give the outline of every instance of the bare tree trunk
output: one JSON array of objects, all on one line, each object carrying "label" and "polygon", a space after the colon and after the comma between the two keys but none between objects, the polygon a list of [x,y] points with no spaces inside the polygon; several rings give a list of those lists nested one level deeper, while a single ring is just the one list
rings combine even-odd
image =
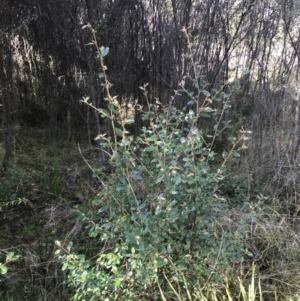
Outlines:
[{"label": "bare tree trunk", "polygon": [[1,42],[0,53],[0,82],[2,93],[2,118],[3,134],[3,138],[5,150],[5,155],[2,164],[3,168],[6,169],[12,156],[13,146],[12,124],[12,120],[11,116],[12,110],[11,108],[13,100],[12,85],[12,59],[10,45],[8,39],[2,36]]},{"label": "bare tree trunk", "polygon": [[299,146],[299,122],[300,102],[300,92],[298,89],[297,94],[294,100],[295,102],[295,109],[293,127],[292,140],[292,144],[291,163],[292,167],[294,166],[297,161]]}]

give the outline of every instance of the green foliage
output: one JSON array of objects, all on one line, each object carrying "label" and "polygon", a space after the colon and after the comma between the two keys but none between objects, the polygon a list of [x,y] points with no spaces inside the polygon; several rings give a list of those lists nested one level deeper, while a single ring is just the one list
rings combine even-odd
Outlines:
[{"label": "green foliage", "polygon": [[0,177],[1,184],[0,187],[0,207],[4,205],[9,202],[13,201],[19,196],[22,194],[21,187],[22,187],[21,183],[22,183],[23,174],[22,170],[15,168],[13,168],[8,170],[8,172],[7,172]]},{"label": "green foliage", "polygon": [[46,196],[50,199],[52,199],[60,196],[63,190],[64,185],[63,178],[62,178],[59,166],[59,160],[54,160],[51,165],[51,166],[45,168],[42,179],[43,181],[43,185],[48,195]]},{"label": "green foliage", "polygon": [[[219,196],[219,184],[226,176],[225,162],[232,155],[243,137],[231,139],[232,148],[227,153],[217,154],[211,149],[218,134],[226,129],[228,121],[222,126],[222,120],[228,100],[222,109],[214,109],[211,104],[219,91],[213,96],[198,85],[199,75],[192,82],[199,94],[194,96],[181,85],[181,93],[186,93],[194,100],[181,110],[171,105],[165,106],[158,102],[154,105],[150,105],[142,111],[144,126],[141,133],[138,137],[131,136],[126,127],[133,122],[125,117],[116,98],[111,96],[109,89],[111,85],[107,78],[103,61],[103,47],[99,48],[95,42],[102,65],[101,78],[104,80],[107,94],[108,110],[98,109],[101,116],[110,120],[112,129],[112,137],[99,136],[101,148],[110,156],[111,173],[108,177],[100,172],[98,176],[103,184],[103,188],[92,203],[98,211],[95,215],[77,210],[78,221],[85,224],[90,236],[99,239],[103,248],[95,260],[88,259],[83,255],[77,255],[72,252],[72,243],[66,249],[58,242],[60,258],[64,270],[68,270],[68,283],[74,294],[72,300],[146,300],[149,293],[153,299],[158,298],[159,292],[152,287],[159,283],[160,287],[165,287],[169,283],[181,282],[177,277],[178,272],[185,275],[185,279],[194,287],[205,285],[207,281],[218,285],[224,281],[225,271],[234,263],[240,263],[244,260],[245,251],[241,241],[248,230],[246,220],[232,221],[235,226],[226,229],[223,224],[229,214],[227,200]],[[199,119],[208,117],[216,122],[211,136],[207,137],[198,127]],[[147,91],[145,86],[141,87],[147,100]],[[204,94],[204,100],[201,104],[200,99]],[[85,98],[85,103],[93,107]]]},{"label": "green foliage", "polygon": [[6,254],[6,258],[4,263],[0,263],[0,274],[2,275],[6,274],[8,270],[7,265],[11,262],[18,260],[20,257],[20,255],[15,255],[14,252],[10,252]]},{"label": "green foliage", "polygon": [[[126,133],[126,120],[121,121],[121,128],[114,127],[115,141],[102,137],[102,148],[111,150],[111,165],[114,173],[108,179],[103,176],[102,181],[106,183],[105,188],[98,194],[93,203],[98,209],[98,215],[91,218],[85,213],[78,213],[78,221],[85,222],[91,237],[99,237],[103,244],[110,246],[108,250],[101,253],[95,263],[91,263],[82,256],[71,254],[70,250],[60,258],[64,262],[63,269],[69,269],[69,283],[76,293],[73,300],[98,300],[102,299],[113,300],[118,296],[125,300],[141,300],[141,293],[150,289],[157,277],[164,283],[163,272],[172,280],[176,275],[174,268],[185,274],[189,281],[202,285],[208,280],[214,283],[219,283],[223,281],[224,272],[231,264],[243,261],[244,249],[240,241],[247,229],[246,222],[242,220],[235,229],[223,230],[222,223],[228,212],[227,200],[218,195],[219,184],[227,174],[223,163],[219,167],[211,166],[217,155],[212,151],[203,134],[195,125],[198,117],[192,110],[178,110],[172,106],[159,106],[151,107],[144,115],[144,122],[149,124],[144,127],[140,136],[135,139]],[[118,111],[118,106],[111,107],[111,115]]]}]

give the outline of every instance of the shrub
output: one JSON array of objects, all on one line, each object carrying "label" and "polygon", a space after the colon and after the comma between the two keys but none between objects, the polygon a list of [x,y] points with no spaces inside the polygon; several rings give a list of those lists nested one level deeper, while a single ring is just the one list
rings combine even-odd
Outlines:
[{"label": "shrub", "polygon": [[[228,153],[216,154],[213,150],[213,143],[218,134],[226,129],[228,122],[220,129],[229,99],[224,100],[225,106],[221,109],[214,109],[212,104],[221,90],[212,95],[198,85],[198,95],[194,96],[181,85],[181,92],[187,93],[193,100],[180,110],[171,105],[163,105],[157,101],[155,105],[150,105],[142,111],[144,126],[139,137],[133,137],[126,128],[135,121],[122,115],[122,107],[110,93],[110,84],[106,76],[103,59],[108,50],[103,47],[99,48],[96,43],[103,71],[99,76],[104,79],[107,94],[108,110],[97,109],[102,116],[111,120],[112,137],[99,136],[101,147],[110,157],[111,174],[98,173],[98,177],[103,182],[103,188],[92,203],[99,210],[94,215],[77,210],[78,220],[86,224],[90,237],[97,237],[101,243],[102,249],[96,259],[88,259],[83,255],[76,255],[71,251],[72,243],[65,247],[58,242],[60,257],[63,263],[63,270],[68,269],[68,283],[74,293],[73,300],[146,300],[149,295],[154,299],[159,299],[159,291],[153,289],[158,281],[160,288],[168,285],[165,281],[176,283],[180,282],[176,277],[180,272],[191,285],[204,286],[208,281],[213,284],[222,283],[227,268],[232,264],[242,262],[246,251],[240,241],[247,230],[247,222],[230,219],[230,225],[226,224],[229,218],[227,200],[218,195],[219,184],[226,176],[225,164],[229,156],[238,154],[235,149],[244,136],[244,132],[239,139],[230,138],[232,146]],[[200,118],[209,118],[216,123],[211,134],[208,138],[198,126]],[[186,77],[195,86],[200,76],[194,78]],[[141,87],[147,100],[147,87]],[[85,103],[91,106],[86,98]],[[204,99],[200,105],[202,95]]]}]

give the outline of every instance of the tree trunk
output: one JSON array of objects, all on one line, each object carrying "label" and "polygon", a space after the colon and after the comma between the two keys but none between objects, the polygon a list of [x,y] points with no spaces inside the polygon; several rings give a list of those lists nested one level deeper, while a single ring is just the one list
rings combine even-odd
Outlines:
[{"label": "tree trunk", "polygon": [[9,40],[2,36],[1,42],[0,53],[0,82],[2,93],[2,116],[3,138],[5,151],[5,155],[2,164],[2,168],[6,169],[12,156],[13,147],[12,120],[12,112],[13,96],[12,89],[13,91],[12,82],[12,57],[10,44]]}]

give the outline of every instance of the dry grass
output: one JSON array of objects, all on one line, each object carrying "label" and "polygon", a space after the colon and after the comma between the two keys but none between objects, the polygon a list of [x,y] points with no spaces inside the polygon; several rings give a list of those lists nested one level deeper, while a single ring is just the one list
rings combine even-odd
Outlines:
[{"label": "dry grass", "polygon": [[300,272],[299,268],[300,262],[300,218],[279,213],[271,208],[265,207],[259,211],[257,223],[253,224],[252,230],[246,242],[246,245],[253,255],[252,261],[259,267],[262,288],[267,296],[271,292],[276,292],[279,300],[289,300],[300,291]]}]

